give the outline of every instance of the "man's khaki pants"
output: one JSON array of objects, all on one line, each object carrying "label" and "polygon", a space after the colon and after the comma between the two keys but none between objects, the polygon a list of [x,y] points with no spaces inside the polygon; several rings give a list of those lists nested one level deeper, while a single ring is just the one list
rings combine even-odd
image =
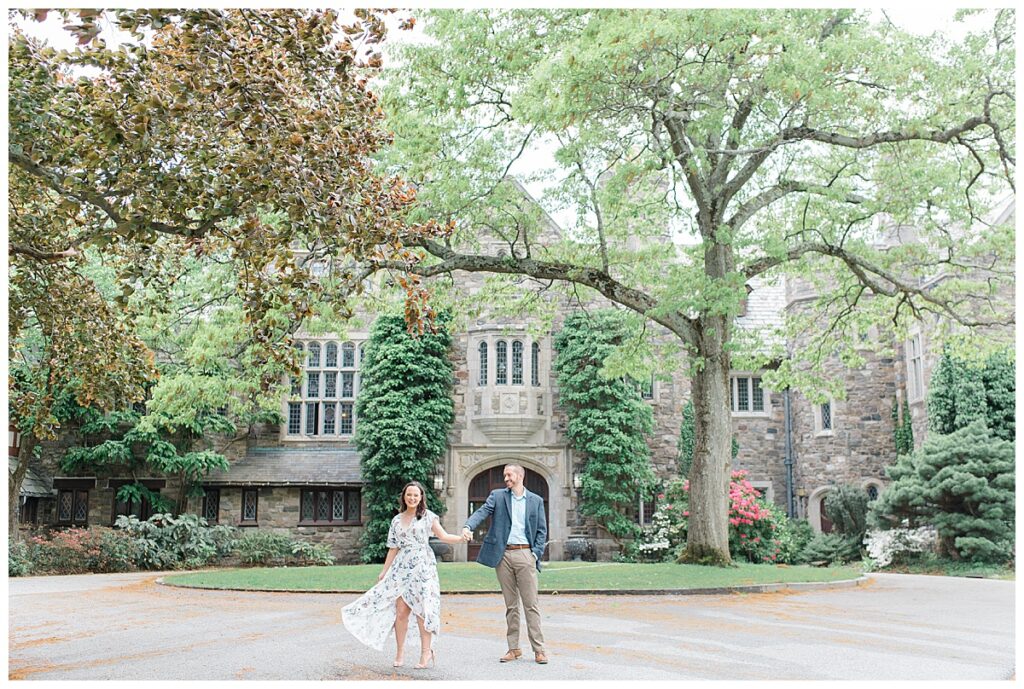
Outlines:
[{"label": "man's khaki pants", "polygon": [[538,604],[538,575],[534,556],[530,548],[507,549],[496,569],[506,607],[506,616],[508,649],[518,649],[520,640],[520,598],[525,611],[528,636],[534,653],[544,652],[544,642],[540,624],[540,616]]}]

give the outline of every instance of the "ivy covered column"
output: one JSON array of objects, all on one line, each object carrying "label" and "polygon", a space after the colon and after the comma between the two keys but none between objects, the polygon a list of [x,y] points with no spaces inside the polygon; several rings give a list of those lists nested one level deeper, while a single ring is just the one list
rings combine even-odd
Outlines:
[{"label": "ivy covered column", "polygon": [[382,562],[387,553],[386,540],[390,522],[398,510],[398,495],[405,483],[416,479],[427,488],[427,507],[440,515],[444,510],[444,503],[434,494],[432,477],[438,462],[442,461],[447,445],[447,434],[454,419],[453,386],[453,367],[449,354],[451,340],[445,316],[437,317],[437,331],[415,336],[409,334],[404,316],[386,315],[375,320],[365,351],[362,383],[356,404],[357,424],[354,440],[361,456],[362,476],[365,483],[363,495],[369,517],[362,538],[363,549],[361,557],[364,562]]}]

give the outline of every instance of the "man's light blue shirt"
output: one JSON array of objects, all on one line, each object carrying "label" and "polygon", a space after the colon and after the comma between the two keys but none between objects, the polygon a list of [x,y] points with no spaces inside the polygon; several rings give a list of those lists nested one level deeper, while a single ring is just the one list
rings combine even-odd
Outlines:
[{"label": "man's light blue shirt", "polygon": [[511,528],[507,544],[529,544],[526,534],[526,494],[524,490],[522,497],[517,497],[513,491],[511,494]]}]

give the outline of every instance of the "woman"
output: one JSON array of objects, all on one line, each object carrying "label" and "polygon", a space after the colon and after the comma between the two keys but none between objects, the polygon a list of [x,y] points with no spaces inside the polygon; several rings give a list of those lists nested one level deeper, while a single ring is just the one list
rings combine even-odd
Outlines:
[{"label": "woman", "polygon": [[388,553],[377,583],[361,597],[342,609],[344,625],[360,642],[382,651],[388,633],[394,627],[397,649],[393,666],[401,668],[410,613],[415,613],[421,640],[420,659],[415,668],[420,670],[436,663],[436,656],[431,646],[432,637],[440,632],[440,589],[435,557],[427,542],[431,533],[447,544],[464,542],[461,536],[448,534],[439,523],[437,515],[426,509],[425,490],[419,482],[411,481],[403,487],[400,499],[400,513],[393,518],[387,539]]}]

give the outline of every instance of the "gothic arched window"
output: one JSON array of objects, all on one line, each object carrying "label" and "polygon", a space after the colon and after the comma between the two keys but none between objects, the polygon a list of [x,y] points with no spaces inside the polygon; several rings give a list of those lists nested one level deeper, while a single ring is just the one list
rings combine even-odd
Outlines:
[{"label": "gothic arched window", "polygon": [[523,385],[523,343],[516,339],[512,344],[512,385]]},{"label": "gothic arched window", "polygon": [[501,339],[496,345],[496,378],[495,383],[498,385],[505,385],[508,381],[507,343]]},{"label": "gothic arched window", "polygon": [[539,371],[539,343],[533,342],[531,348],[531,384],[534,386],[540,386]]},{"label": "gothic arched window", "polygon": [[479,385],[486,386],[488,379],[488,342],[481,342],[479,346]]}]

